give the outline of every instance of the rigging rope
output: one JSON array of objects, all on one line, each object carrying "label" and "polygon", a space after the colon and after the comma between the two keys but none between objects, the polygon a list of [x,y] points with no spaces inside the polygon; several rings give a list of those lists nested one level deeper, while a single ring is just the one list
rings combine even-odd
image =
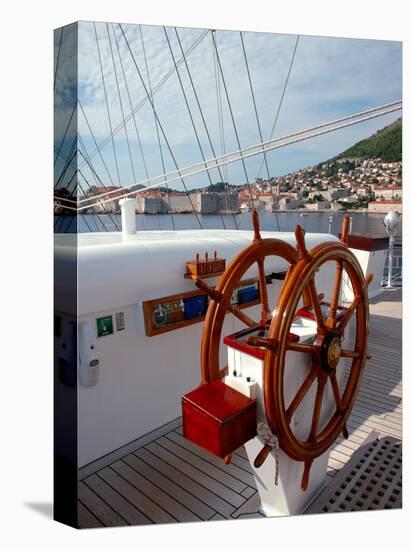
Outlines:
[{"label": "rigging rope", "polygon": [[[56,215],[56,220],[54,224],[54,233],[66,233],[68,230],[72,221],[76,219],[76,234],[78,231],[78,217],[82,218],[91,233],[92,229],[88,223],[85,215],[81,213],[77,213],[76,215],[72,216],[64,216]],[[84,191],[79,181],[76,181],[76,187],[80,187],[81,190],[84,194]],[[62,231],[65,220],[68,218],[68,222],[64,231]],[[97,231],[98,229],[97,222],[94,220]],[[70,181],[76,176],[76,171],[72,177]],[[77,149],[76,154],[79,152],[81,153],[81,151]],[[107,230],[104,224],[102,224],[104,229]],[[60,223],[60,227],[58,227],[59,221]]]},{"label": "rigging rope", "polygon": [[[80,100],[79,101],[78,100],[79,106],[84,118],[89,131],[94,143],[97,144],[97,141],[93,132],[87,116],[82,105],[81,101]],[[101,150],[99,150],[99,155],[101,159],[103,165],[105,169],[112,186],[114,186],[114,183],[111,175],[109,171],[106,163],[103,157]],[[85,163],[79,167],[79,169],[83,167],[86,163]],[[92,155],[89,155],[90,160],[92,157]]]},{"label": "rigging rope", "polygon": [[[399,107],[387,112],[391,112],[401,110],[402,99],[386,104],[353,114],[316,125],[312,127],[297,131],[277,138],[273,138],[262,143],[259,143],[244,147],[241,151],[236,150],[230,153],[209,159],[207,162],[215,162],[218,160],[233,156],[233,155],[259,148],[264,148],[274,143],[294,137],[341,122],[359,117],[371,113],[392,107]],[[198,162],[185,166],[180,169],[180,172],[203,165],[203,162]],[[122,189],[126,189],[136,185],[146,183],[146,180],[142,180],[123,186]],[[174,175],[179,172],[175,170],[165,174],[168,176]],[[151,179],[153,181],[164,177],[164,173]],[[106,192],[105,195],[109,195],[119,190]],[[151,187],[161,185],[158,182]],[[383,115],[388,114],[385,111]],[[223,167],[224,163],[219,165]]]},{"label": "rigging rope", "polygon": [[[73,170],[73,174],[68,183],[65,189],[72,194],[76,193],[74,188],[71,192],[70,190],[70,186],[77,174],[80,174],[88,185],[90,188],[90,185],[86,177],[83,173],[81,169]],[[100,182],[102,187],[103,185],[97,173],[90,162],[86,158],[81,149],[77,148],[73,153],[72,158],[76,157],[77,158],[79,153],[87,162],[91,171]],[[66,172],[71,164],[70,157],[65,157],[64,153],[60,153],[60,155],[66,162]],[[77,138],[87,157],[87,151],[83,141],[79,133]],[[120,225],[113,219],[110,212],[106,212],[110,218],[115,227],[119,230],[121,229]],[[76,182],[76,187],[81,184],[77,181]],[[83,188],[81,188],[84,195],[85,195]],[[72,150],[75,148],[73,143]],[[100,220],[103,226],[105,224]],[[65,178],[64,177],[63,173],[61,177]],[[65,200],[62,197],[61,200]],[[98,202],[100,200],[97,198]],[[70,155],[72,154],[70,151]],[[96,199],[96,197],[93,198]]]},{"label": "rigging rope", "polygon": [[[226,98],[228,105],[231,118],[239,150],[241,150],[241,146],[239,137],[231,105],[224,75],[218,51],[216,41],[215,35],[216,31],[212,31],[212,37],[217,60],[221,76]],[[249,190],[252,206],[254,209],[254,200],[252,191],[248,176],[245,161],[241,152],[241,160],[245,176],[247,185]]]},{"label": "rigging rope", "polygon": [[[287,75],[283,89],[278,107],[275,118],[274,123],[272,127],[270,135],[270,139],[272,139],[274,132],[276,128],[280,112],[283,102],[288,84],[295,57],[300,35],[297,36],[292,56]],[[258,173],[257,177],[259,177],[263,164],[262,160]]]},{"label": "rigging rope", "polygon": [[[220,138],[222,155],[226,155],[225,141],[224,128],[223,105],[221,93],[220,78],[217,62],[215,50],[213,48],[214,71],[216,92],[217,106],[218,119]],[[225,176],[225,181],[229,181],[227,167],[224,165],[223,169]]]},{"label": "rigging rope", "polygon": [[[226,153],[225,140],[224,126],[223,107],[220,84],[220,77],[218,69],[216,53],[213,47],[213,53],[214,71],[216,94],[217,108],[219,128],[221,148],[222,155]],[[229,187],[229,180],[227,166],[224,166],[223,169],[224,174],[224,178],[222,178],[222,182],[224,183],[224,187],[226,199],[229,208],[232,214],[236,229],[238,229],[237,223],[234,215],[232,211],[230,199],[228,185]],[[212,40],[213,42],[213,34],[211,34]]]},{"label": "rigging rope", "polygon": [[136,181],[136,176],[132,156],[130,146],[129,137],[127,129],[127,124],[125,121],[125,116],[124,112],[123,103],[121,96],[119,84],[114,56],[112,42],[109,30],[109,26],[106,22],[106,29],[109,43],[112,62],[116,85],[117,92],[119,100],[120,109],[122,118],[128,152],[131,166],[131,169],[134,181]]},{"label": "rigging rope", "polygon": [[[202,121],[209,143],[213,156],[216,156],[215,150],[213,144],[209,131],[200,102],[192,77],[191,73],[186,56],[184,53],[180,38],[176,27],[174,27],[175,32],[182,56],[184,60],[185,65],[191,85],[192,90],[199,110]],[[218,172],[222,183],[224,183],[224,178],[221,170],[219,166],[217,166]],[[232,212],[233,220],[237,230],[237,225],[235,217]],[[225,187],[227,197],[226,185]]]},{"label": "rigging rope", "polygon": [[[306,134],[315,130],[327,127],[337,123],[357,118],[370,113],[379,112],[376,116],[382,116],[402,109],[402,100],[397,101],[386,104],[363,111],[326,122],[276,138],[260,143],[244,147],[242,150],[243,153],[259,148],[264,149],[273,144],[279,142],[295,137]],[[209,159],[207,162],[216,162],[222,159],[228,159],[218,165],[223,166],[228,163],[229,158],[241,152],[239,151],[234,151],[230,153]],[[179,172],[182,172],[203,165],[203,161],[182,167]],[[122,189],[125,190],[138,184],[145,184],[148,180],[142,180],[123,186]],[[180,173],[176,170],[165,174],[169,177]],[[102,194],[107,196],[119,191],[118,189]],[[164,174],[152,178],[152,182],[164,177]],[[160,185],[160,183],[155,183],[146,188],[153,188]],[[362,122],[370,119],[363,118],[354,123]],[[79,200],[80,204],[92,199]],[[387,111],[381,112],[383,109],[387,109],[393,107],[393,109]],[[234,162],[238,159],[234,159],[229,162]],[[68,198],[65,202],[71,202]],[[261,154],[261,151],[255,154]],[[310,139],[312,135],[307,137]],[[281,146],[288,145],[287,143]],[[340,127],[336,127],[338,130]]]},{"label": "rigging rope", "polygon": [[[153,109],[154,107],[154,99],[152,90],[150,74],[147,58],[145,45],[143,35],[142,27],[139,25],[140,32],[145,65],[148,81],[149,88],[151,99],[153,103]],[[156,117],[154,113],[154,120],[159,150],[163,172],[165,174],[165,165],[162,145],[161,143],[158,124]],[[171,205],[169,190],[167,183],[167,179],[165,176],[165,183],[171,218],[173,230],[176,230],[173,213]],[[160,222],[160,220],[157,221]]]},{"label": "rigging rope", "polygon": [[163,136],[163,138],[167,146],[170,155],[176,168],[176,170],[179,174],[179,178],[183,185],[187,195],[192,207],[192,211],[196,218],[200,228],[202,228],[202,225],[195,209],[191,198],[184,181],[183,176],[181,176],[180,170],[165,133],[152,100],[138,66],[134,55],[131,49],[128,41],[121,24],[119,26],[129,50],[133,61],[143,86],[152,108]]},{"label": "rigging rope", "polygon": [[[272,128],[270,134],[270,139],[273,137],[277,124],[279,116],[283,103],[290,76],[294,61],[298,44],[301,35],[297,35],[289,67],[280,99]],[[259,178],[261,171],[263,167],[263,159],[257,173],[257,178]],[[278,215],[275,209],[275,213],[278,229],[279,231],[279,224]],[[273,190],[272,192],[272,198],[273,196]],[[243,215],[241,220],[242,222]]]},{"label": "rigging rope", "polygon": [[[73,171],[73,173],[68,182],[66,189],[72,196],[77,194],[78,189],[77,188],[76,180],[75,180],[77,173],[76,171]],[[75,183],[75,184],[73,189],[71,191],[70,188],[71,184],[74,179]],[[76,156],[77,154],[77,150],[75,154]]]},{"label": "rigging rope", "polygon": [[[84,155],[80,148],[79,153],[86,161],[88,166],[92,173],[95,177],[96,184],[102,188],[104,188],[104,185],[101,179],[98,175],[92,163],[88,157],[87,149],[86,148],[80,135],[79,136],[79,140],[80,144],[84,151]],[[107,206],[106,213],[109,217],[113,224],[116,229],[121,230],[121,227],[116,220],[116,219],[112,217],[112,213],[110,211]],[[90,183],[79,168],[78,172],[83,178],[90,188]],[[102,208],[106,203],[101,203]],[[98,202],[100,200],[97,198]]]},{"label": "rigging rope", "polygon": [[[97,144],[96,150],[91,153],[91,158],[111,140],[113,136],[117,134],[122,128],[122,124],[121,123],[114,129],[113,133],[109,133],[109,134],[98,146]],[[153,95],[163,86],[172,75],[174,71],[173,66],[155,85],[152,90]],[[185,55],[187,56],[194,51],[194,50],[200,43],[205,37],[209,31],[205,29],[199,36],[191,46],[186,50]],[[126,116],[126,121],[130,120],[134,115],[137,112],[145,105],[149,98],[145,97],[140,102],[130,114]],[[178,67],[183,62],[182,58],[177,61]]]},{"label": "rigging rope", "polygon": [[[270,140],[273,137],[277,124],[279,116],[283,103],[290,76],[294,61],[298,44],[301,35],[297,35],[289,67],[280,99],[272,128],[270,134]],[[259,178],[261,171],[263,167],[263,159],[257,173],[257,178]],[[280,230],[278,216],[275,208],[275,213],[278,230]],[[272,191],[272,196],[274,199],[273,189]],[[241,220],[242,222],[243,215]]]},{"label": "rigging rope", "polygon": [[[85,215],[80,213],[80,217],[83,219],[90,231],[91,232],[92,232],[91,228],[88,223],[86,218]],[[100,216],[97,213],[97,217],[106,232],[108,231],[106,226],[101,220]],[[85,193],[83,188],[79,180],[78,179],[77,184],[83,194]],[[94,220],[96,228],[98,229],[97,223],[94,217],[92,219]],[[80,153],[81,153],[80,149],[79,152]],[[86,183],[88,183],[87,181],[86,179]]]},{"label": "rigging rope", "polygon": [[72,165],[73,161],[76,157],[77,141],[77,136],[76,136],[68,153],[67,158],[60,150],[59,156],[65,160],[65,164],[64,164],[61,172],[59,177],[54,185],[54,190],[59,190],[62,186],[64,179],[69,168],[70,168],[76,171],[75,167]]},{"label": "rigging rope", "polygon": [[59,43],[57,56],[55,69],[53,86],[53,90],[55,90],[56,82],[57,78],[57,74],[60,56],[61,51],[63,34],[64,30],[64,27],[62,27],[60,37]]},{"label": "rigging rope", "polygon": [[[142,159],[143,165],[147,180],[150,182],[150,179],[144,154],[139,131],[138,128],[135,115],[133,109],[129,87],[127,81],[123,63],[116,34],[115,35],[114,26],[112,23],[112,29],[115,40],[118,55],[126,91],[131,112],[133,113],[133,118],[134,126],[136,133],[139,148]],[[142,213],[143,210],[142,205],[142,201],[140,195],[136,195],[139,197],[139,209]],[[143,229],[145,229],[145,225],[144,218],[142,218]]]},{"label": "rigging rope", "polygon": [[[399,106],[382,112],[379,112],[359,119],[354,121],[339,125],[322,131],[281,143],[276,143],[291,136],[273,139],[269,142],[248,147],[239,152],[242,154],[246,149],[251,149],[259,147],[262,148],[244,155],[227,159],[218,164],[221,166],[235,162],[244,159],[251,158],[258,155],[263,154],[263,151],[269,152],[284,147],[333,132],[337,130],[345,128],[395,112],[399,111],[403,108]],[[126,197],[134,193],[141,192],[160,185],[157,183],[137,191],[125,193],[118,198]],[[185,178],[203,173],[206,169],[202,169],[196,170],[184,175]],[[179,176],[168,180],[168,183],[181,180],[182,176],[178,170]],[[89,207],[89,205],[79,207],[77,210],[81,210]],[[300,131],[292,135],[296,136],[305,132]],[[332,123],[328,123],[319,126],[328,126]],[[184,170],[194,166],[194,165],[181,169]],[[70,201],[59,197],[60,200]],[[210,159],[214,162],[217,159]],[[352,116],[345,118],[354,118]],[[125,186],[126,189],[131,186]],[[107,198],[107,202],[111,200]],[[72,210],[76,210],[74,207]]]},{"label": "rigging rope", "polygon": [[116,169],[119,185],[121,185],[120,175],[119,170],[115,145],[114,140],[112,124],[109,107],[106,86],[101,56],[97,33],[96,24],[97,23],[93,22],[95,33],[96,42],[101,73],[105,100],[106,108],[108,119],[110,131],[112,135],[112,145],[115,162]]},{"label": "rigging rope", "polygon": [[[260,123],[254,91],[252,83],[251,77],[247,55],[245,46],[242,31],[239,32],[245,62],[248,79],[249,84],[251,93],[254,110],[256,118],[260,141],[263,142],[263,137]],[[268,180],[270,176],[266,153],[263,153],[264,161],[266,168]]]},{"label": "rigging rope", "polygon": [[[77,102],[73,105],[73,109],[69,118],[64,134],[57,152],[56,155],[54,162],[54,167],[59,156],[63,146],[63,144],[65,140],[73,117],[77,107]],[[74,141],[77,140],[75,136]]]},{"label": "rigging rope", "polygon": [[[90,233],[92,233],[92,229],[89,224],[86,218],[85,214],[81,214],[80,212],[80,218],[83,219],[83,220],[89,229]],[[79,233],[79,228],[78,224],[79,218],[79,213],[76,217],[76,233]],[[83,188],[79,180],[77,180],[77,186],[80,187],[80,190],[83,194],[84,192]],[[96,229],[97,227],[97,223],[95,219],[94,222],[96,225]],[[107,231],[106,227],[103,223],[103,226],[106,230]]]},{"label": "rigging rope", "polygon": [[[249,66],[247,55],[242,33],[240,30],[240,36],[245,62],[248,77],[252,98],[258,129],[259,135],[261,142],[263,142],[263,137],[259,118],[255,96]],[[263,153],[264,158],[264,162],[266,167],[267,175],[268,180],[270,180],[270,176],[266,153]],[[280,229],[278,217],[275,210],[275,217],[277,224],[278,232]],[[239,225],[242,223],[243,215],[241,219]],[[272,195],[272,207],[273,205],[273,193]]]},{"label": "rigging rope", "polygon": [[[206,170],[207,175],[209,183],[212,187],[213,183],[210,173],[210,168],[207,166],[205,157],[198,133],[192,114],[185,90],[183,84],[179,71],[176,65],[176,61],[171,45],[167,31],[165,27],[163,27],[166,38],[175,69],[182,92],[192,126],[196,139]],[[220,216],[224,230],[226,228],[222,214]]]}]

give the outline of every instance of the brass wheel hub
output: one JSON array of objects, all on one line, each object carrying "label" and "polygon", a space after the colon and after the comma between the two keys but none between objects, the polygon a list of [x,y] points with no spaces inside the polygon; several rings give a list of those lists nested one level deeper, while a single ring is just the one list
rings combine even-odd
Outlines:
[{"label": "brass wheel hub", "polygon": [[333,372],[339,362],[341,355],[341,340],[340,336],[333,332],[330,332],[325,338],[321,350],[321,365],[323,370],[329,373]]},{"label": "brass wheel hub", "polygon": [[341,353],[341,345],[340,338],[338,337],[334,337],[329,345],[327,354],[328,360],[328,366],[333,369],[335,368],[339,361]]}]

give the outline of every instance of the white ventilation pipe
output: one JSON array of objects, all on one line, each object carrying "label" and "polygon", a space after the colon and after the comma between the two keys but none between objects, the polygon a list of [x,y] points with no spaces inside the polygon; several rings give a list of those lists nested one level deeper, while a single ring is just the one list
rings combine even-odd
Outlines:
[{"label": "white ventilation pipe", "polygon": [[125,236],[129,235],[136,234],[136,212],[137,200],[134,198],[122,198],[119,202],[121,209],[121,214],[122,234]]}]

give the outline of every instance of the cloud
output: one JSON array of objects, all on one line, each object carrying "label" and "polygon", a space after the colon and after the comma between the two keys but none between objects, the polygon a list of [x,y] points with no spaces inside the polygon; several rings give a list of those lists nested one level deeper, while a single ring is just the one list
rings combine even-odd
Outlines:
[{"label": "cloud", "polygon": [[[116,129],[123,121],[121,104],[125,115],[142,102],[147,101],[127,123],[115,136],[114,145],[122,185],[131,182],[134,174],[139,179],[146,176],[136,132],[137,125],[150,177],[162,173],[153,109],[147,100],[144,87],[150,88],[142,41],[143,37],[151,85],[155,86],[174,66],[163,26],[123,25],[133,58],[118,24],[82,22],[78,24],[78,95],[95,138],[99,144],[110,134],[110,125]],[[401,42],[301,36],[275,134],[280,135],[400,98],[402,91],[402,58]],[[269,136],[282,93],[296,40],[294,35],[248,32],[243,34],[264,140]],[[246,146],[260,141],[239,32],[219,30],[215,35],[228,93],[241,145]],[[202,159],[177,75],[173,74],[154,96],[155,107],[171,149],[179,165],[184,166]],[[372,133],[398,116],[394,115],[268,154],[271,175],[276,175],[324,160]],[[216,63],[210,31],[187,58],[190,71],[216,153],[221,153],[216,80]],[[183,63],[179,71],[202,146],[207,159],[212,153],[186,70]],[[226,151],[237,150],[237,142],[222,81],[220,81]],[[110,138],[102,149],[102,156],[114,182],[118,183],[113,143]],[[179,28],[178,33],[185,51],[202,35],[203,29]],[[84,118],[79,111],[79,132],[89,155],[95,150],[95,143]],[[246,179],[240,162],[227,168],[231,183],[242,183]],[[92,157],[93,166],[103,181],[108,183],[108,177],[100,154]],[[181,55],[175,30],[166,28],[176,61]],[[257,174],[261,159],[247,160],[248,176],[252,181]],[[160,131],[166,169],[172,171],[175,167]],[[63,106],[71,83],[63,81],[59,100]],[[207,176],[187,181],[189,188],[208,183]],[[61,126],[69,110],[59,116]],[[92,181],[92,172],[84,166],[84,171]],[[217,182],[218,175],[215,170],[211,178]],[[106,96],[110,114],[110,121],[107,113]],[[69,61],[62,57],[64,68]]]}]

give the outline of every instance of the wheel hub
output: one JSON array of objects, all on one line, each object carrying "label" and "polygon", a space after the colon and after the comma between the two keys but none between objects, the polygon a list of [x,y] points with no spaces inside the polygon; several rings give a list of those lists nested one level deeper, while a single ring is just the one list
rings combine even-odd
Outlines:
[{"label": "wheel hub", "polygon": [[341,355],[341,337],[334,332],[328,333],[323,342],[321,349],[321,365],[323,370],[329,373],[333,372],[339,362]]}]

